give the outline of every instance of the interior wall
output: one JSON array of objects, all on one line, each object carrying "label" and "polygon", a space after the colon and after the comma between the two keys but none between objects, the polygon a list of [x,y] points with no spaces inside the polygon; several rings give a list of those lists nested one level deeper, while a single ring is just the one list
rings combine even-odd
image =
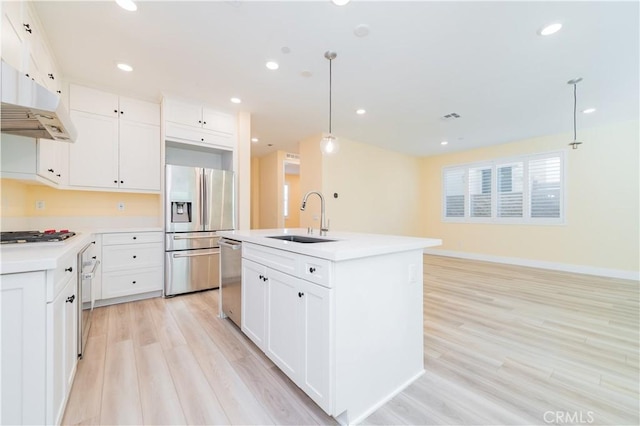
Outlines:
[{"label": "interior wall", "polygon": [[[331,230],[357,232],[419,236],[421,229],[421,162],[419,158],[399,153],[362,143],[340,138],[340,151],[334,156],[322,156],[319,146],[320,136],[300,142],[301,169],[301,194],[313,188],[308,183],[319,184],[326,201],[326,214]],[[301,215],[301,225],[318,227],[319,223],[313,221],[313,216],[317,216],[321,210],[316,197],[312,197],[314,205],[309,202],[307,216]],[[317,173],[319,177],[310,178],[306,173]]]},{"label": "interior wall", "polygon": [[260,158],[260,169],[259,174],[260,178],[259,195],[259,201],[260,205],[259,214],[259,228],[263,229],[280,228],[284,228],[284,219],[283,194],[284,177],[283,166],[285,152],[281,151],[276,151]]},{"label": "interior wall", "polygon": [[[309,191],[323,191],[323,157],[320,148],[320,141],[323,134],[318,134],[305,139],[299,143],[300,171],[300,191],[301,197]],[[300,227],[305,228],[311,227],[315,229],[319,229],[320,211],[320,203],[317,196],[311,196],[308,200],[306,210],[300,212]]]},{"label": "interior wall", "polygon": [[251,157],[251,183],[250,187],[251,199],[251,208],[250,229],[260,229],[260,157]]},{"label": "interior wall", "polygon": [[[640,268],[639,238],[640,234],[639,183],[639,122],[635,121],[579,131],[579,139],[584,143],[575,151],[566,145],[574,138],[572,134],[552,135],[462,152],[423,158],[424,206],[423,236],[443,239],[442,250],[491,256],[528,259],[549,262],[637,272]],[[445,223],[441,219],[442,199],[442,168],[445,166],[566,149],[566,225],[471,224]]]},{"label": "interior wall", "polygon": [[28,211],[27,204],[27,185],[21,182],[9,179],[0,179],[0,194],[1,202],[0,217],[19,217],[26,216]]},{"label": "interior wall", "polygon": [[[62,190],[42,185],[32,185],[8,179],[2,179],[1,183],[2,191],[2,217],[8,217],[25,216],[29,217],[62,216],[76,217],[89,216],[161,216],[160,194],[116,193],[93,191]],[[36,209],[36,201],[44,201],[44,209]],[[125,206],[123,211],[118,210],[118,205],[122,201]]]},{"label": "interior wall", "polygon": [[285,174],[285,182],[289,187],[288,214],[285,218],[284,223],[286,228],[300,228],[300,209],[302,196],[300,192],[300,176],[293,174]]}]

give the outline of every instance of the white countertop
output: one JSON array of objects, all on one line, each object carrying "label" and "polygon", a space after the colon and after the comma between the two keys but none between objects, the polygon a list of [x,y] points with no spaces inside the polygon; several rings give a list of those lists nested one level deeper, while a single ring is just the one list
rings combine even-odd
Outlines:
[{"label": "white countertop", "polygon": [[[422,238],[376,234],[338,232],[328,231],[327,236],[319,237],[318,230],[314,229],[314,235],[308,235],[306,229],[262,229],[258,230],[226,231],[218,231],[218,235],[231,239],[265,246],[334,261],[340,261],[378,255],[426,248],[442,245],[442,239]],[[268,238],[277,235],[299,235],[325,239],[334,241],[318,243],[300,243]]]},{"label": "white countertop", "polygon": [[76,253],[86,245],[92,241],[93,234],[89,233],[78,233],[74,236],[61,242],[26,243],[20,244],[5,244],[0,247],[0,274],[18,273],[25,272],[54,269],[58,266],[58,262],[63,258],[70,253]]}]

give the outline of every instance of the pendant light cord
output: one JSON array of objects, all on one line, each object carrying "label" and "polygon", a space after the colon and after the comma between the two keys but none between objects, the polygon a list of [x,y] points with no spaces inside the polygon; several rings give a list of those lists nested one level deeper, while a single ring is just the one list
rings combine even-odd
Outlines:
[{"label": "pendant light cord", "polygon": [[329,81],[329,134],[332,134],[332,59],[329,59],[329,66],[330,70]]},{"label": "pendant light cord", "polygon": [[574,138],[574,142],[577,141],[577,130],[576,123],[577,103],[577,83],[574,83],[574,99],[573,118]]}]

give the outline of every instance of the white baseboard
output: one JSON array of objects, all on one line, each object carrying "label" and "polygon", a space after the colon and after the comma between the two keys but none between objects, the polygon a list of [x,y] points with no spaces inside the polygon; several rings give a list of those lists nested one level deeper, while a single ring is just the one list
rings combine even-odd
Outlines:
[{"label": "white baseboard", "polygon": [[578,265],[519,258],[496,256],[483,254],[431,248],[425,248],[423,253],[427,254],[467,259],[529,267],[581,274],[593,275],[606,277],[640,281],[640,271],[633,271],[596,267],[584,265]]}]

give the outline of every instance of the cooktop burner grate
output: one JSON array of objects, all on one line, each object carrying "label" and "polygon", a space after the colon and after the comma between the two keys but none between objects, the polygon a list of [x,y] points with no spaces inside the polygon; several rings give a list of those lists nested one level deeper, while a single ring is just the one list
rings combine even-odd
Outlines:
[{"label": "cooktop burner grate", "polygon": [[20,231],[0,232],[0,244],[14,244],[25,243],[48,242],[60,242],[76,235],[76,233],[65,230],[60,232],[50,231]]}]

